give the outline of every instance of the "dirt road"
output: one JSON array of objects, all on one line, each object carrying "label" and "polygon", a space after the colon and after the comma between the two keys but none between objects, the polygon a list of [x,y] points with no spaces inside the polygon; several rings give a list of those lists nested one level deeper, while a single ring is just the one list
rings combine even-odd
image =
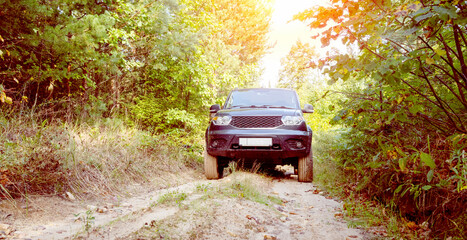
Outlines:
[{"label": "dirt road", "polygon": [[37,212],[22,218],[8,215],[7,209],[1,208],[4,224],[0,226],[0,238],[15,239],[159,239],[361,239],[368,239],[359,229],[349,229],[342,219],[342,207],[339,202],[325,197],[310,183],[300,183],[294,178],[270,178],[255,174],[238,172],[216,181],[196,181],[176,187],[144,193],[136,197],[114,201],[96,201],[94,205],[76,201],[66,201],[62,199],[36,200],[36,206],[29,206]]}]

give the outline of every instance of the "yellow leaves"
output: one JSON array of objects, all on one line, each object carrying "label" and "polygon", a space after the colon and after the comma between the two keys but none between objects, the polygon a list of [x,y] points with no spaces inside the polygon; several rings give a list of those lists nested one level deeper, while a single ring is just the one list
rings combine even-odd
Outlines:
[{"label": "yellow leaves", "polygon": [[336,34],[340,34],[340,33],[343,29],[343,27],[339,25],[338,25],[336,26],[335,26],[332,28]]},{"label": "yellow leaves", "polygon": [[338,71],[338,72],[343,75],[347,74],[348,72],[348,71],[345,67],[341,69]]},{"label": "yellow leaves", "polygon": [[4,40],[0,34],[0,41],[4,42]]},{"label": "yellow leaves", "polygon": [[10,104],[12,104],[12,98],[11,98],[7,96],[6,95],[4,92],[0,92],[0,102]]},{"label": "yellow leaves", "polygon": [[397,98],[396,102],[397,100],[397,104],[399,104],[404,101],[406,97],[402,95],[401,95]]},{"label": "yellow leaves", "polygon": [[394,151],[388,150],[386,154],[387,154],[388,158],[393,159],[397,159],[398,157],[398,155],[396,151]]},{"label": "yellow leaves", "polygon": [[430,57],[426,57],[426,63],[430,65],[431,65],[435,63],[435,60]]},{"label": "yellow leaves", "polygon": [[418,229],[418,225],[416,223],[412,222],[408,222],[407,225],[408,228],[412,230],[414,230]]},{"label": "yellow leaves", "polygon": [[437,55],[441,56],[445,56],[446,54],[444,50],[440,48],[441,47],[437,44],[431,48],[433,49],[433,50],[436,54]]},{"label": "yellow leaves", "polygon": [[438,55],[442,56],[446,55],[445,51],[444,51],[440,49],[434,49],[435,53]]}]

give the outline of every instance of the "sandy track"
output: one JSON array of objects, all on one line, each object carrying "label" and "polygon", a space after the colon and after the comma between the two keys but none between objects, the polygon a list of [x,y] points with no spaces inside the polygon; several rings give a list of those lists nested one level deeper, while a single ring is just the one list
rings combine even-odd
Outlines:
[{"label": "sandy track", "polygon": [[[300,183],[295,179],[283,178],[274,180],[256,175],[246,174],[235,174],[241,177],[245,176],[261,183],[257,186],[267,195],[281,199],[283,204],[266,204],[236,197],[229,197],[213,194],[208,195],[199,190],[201,185],[217,191],[232,182],[232,175],[217,181],[196,181],[176,187],[148,193],[122,201],[118,206],[110,206],[106,204],[73,209],[80,214],[71,214],[60,220],[40,224],[15,222],[11,223],[9,234],[4,236],[11,239],[70,239],[74,238],[87,239],[160,239],[169,237],[175,239],[330,239],[369,239],[359,229],[349,229],[342,219],[342,204],[334,200],[325,198],[311,183]],[[180,204],[166,205],[156,205],[155,203],[159,197],[171,192],[182,193],[187,197]],[[89,222],[89,229],[85,232],[86,222]],[[85,216],[93,218],[86,220]]]},{"label": "sandy track", "polygon": [[278,239],[364,239],[362,233],[356,229],[349,229],[344,221],[339,220],[342,215],[342,204],[334,200],[325,198],[312,184],[306,183],[300,183],[295,180],[288,179],[281,181],[275,181],[271,192],[277,195],[287,202],[280,208],[281,212],[284,212],[287,218],[277,236]]}]

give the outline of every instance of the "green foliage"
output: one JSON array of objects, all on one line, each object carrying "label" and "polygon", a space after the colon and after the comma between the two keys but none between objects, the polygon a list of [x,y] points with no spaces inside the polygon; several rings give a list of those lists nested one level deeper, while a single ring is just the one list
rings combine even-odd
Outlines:
[{"label": "green foliage", "polygon": [[463,237],[457,226],[466,224],[457,220],[464,219],[461,200],[467,194],[465,186],[466,172],[464,167],[467,144],[465,140],[467,121],[467,102],[465,96],[467,89],[467,69],[465,61],[467,57],[466,5],[464,1],[335,1],[331,5],[301,12],[296,18],[307,22],[311,28],[318,28],[324,30],[317,36],[325,47],[337,40],[358,51],[351,53],[333,53],[322,59],[313,59],[323,71],[329,75],[331,81],[343,85],[342,90],[330,89],[326,97],[330,98],[335,93],[342,94],[339,98],[324,104],[336,112],[330,123],[342,128],[340,139],[332,149],[351,190],[367,195],[391,206],[409,220],[421,223],[428,220],[433,236],[441,237],[454,236]]},{"label": "green foliage", "polygon": [[302,43],[301,41],[297,41],[295,45],[291,49],[288,55],[281,60],[281,64],[283,67],[279,74],[279,78],[278,87],[285,88],[290,88],[295,89],[299,91],[310,84],[316,83],[317,78],[316,74],[313,74],[314,70],[310,66],[310,59],[316,58],[315,49],[307,43]]},{"label": "green foliage", "polygon": [[174,191],[165,194],[159,197],[156,204],[159,205],[166,205],[175,203],[180,206],[181,202],[183,202],[188,196],[188,194],[183,192]]},{"label": "green foliage", "polygon": [[83,221],[84,229],[85,232],[89,232],[93,227],[95,222],[95,216],[93,216],[93,210],[87,210],[85,214],[85,216],[81,217]]},{"label": "green foliage", "polygon": [[137,100],[135,105],[132,106],[132,111],[135,115],[135,118],[139,120],[143,127],[157,133],[158,132],[162,132],[167,133],[175,129],[183,129],[188,132],[192,131],[198,127],[199,123],[198,118],[194,115],[184,110],[174,109],[166,109],[162,106],[157,98],[147,97]]},{"label": "green foliage", "polygon": [[[166,116],[162,125],[149,127],[160,129],[201,127],[197,122],[204,118],[206,108],[211,104],[221,102],[231,88],[248,84],[257,80],[259,75],[257,64],[267,48],[266,35],[272,10],[268,1],[237,0],[233,1],[218,0],[214,1],[169,0],[165,1],[105,1],[98,4],[72,0],[63,0],[48,2],[21,0],[17,1],[4,1],[0,3],[2,22],[0,29],[0,100],[3,108],[4,103],[12,104],[10,108],[20,112],[29,110],[40,119],[59,117],[67,120],[104,117],[132,110],[135,116],[132,120],[146,124],[159,124]],[[151,121],[138,104],[146,106],[145,102],[157,102],[157,112]]]},{"label": "green foliage", "polygon": [[[403,105],[402,110],[411,109],[410,114],[406,114],[408,119],[415,117],[428,123],[445,134],[452,132],[466,133],[465,118],[461,118],[466,110],[465,87],[465,62],[466,54],[465,29],[460,27],[465,24],[465,2],[457,2],[457,9],[449,3],[435,2],[430,1],[426,3],[408,1],[382,4],[371,1],[366,1],[357,3],[352,1],[346,1],[343,5],[335,4],[327,8],[321,7],[312,12],[305,12],[297,16],[298,19],[313,19],[309,26],[326,29],[323,33],[317,36],[327,45],[334,39],[341,39],[344,44],[352,44],[360,48],[360,52],[354,56],[347,54],[329,56],[321,61],[320,67],[325,67],[327,63],[336,61],[334,65],[327,65],[327,71],[334,81],[338,79],[360,78],[367,76],[379,84],[374,84],[372,88],[376,92],[367,94],[380,98],[380,104],[396,100],[398,105]],[[337,23],[336,26],[326,28],[328,19]]]}]

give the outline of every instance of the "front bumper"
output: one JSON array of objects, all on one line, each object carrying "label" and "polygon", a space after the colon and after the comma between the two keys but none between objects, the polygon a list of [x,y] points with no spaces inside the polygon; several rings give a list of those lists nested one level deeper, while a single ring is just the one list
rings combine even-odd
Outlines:
[{"label": "front bumper", "polygon": [[[208,129],[206,136],[206,142],[207,150],[210,155],[230,158],[235,159],[243,158],[262,159],[282,159],[306,156],[310,152],[312,137],[312,133],[307,131],[284,129],[231,129],[215,130],[211,131]],[[242,146],[240,142],[239,138],[272,138],[272,146]]]}]

